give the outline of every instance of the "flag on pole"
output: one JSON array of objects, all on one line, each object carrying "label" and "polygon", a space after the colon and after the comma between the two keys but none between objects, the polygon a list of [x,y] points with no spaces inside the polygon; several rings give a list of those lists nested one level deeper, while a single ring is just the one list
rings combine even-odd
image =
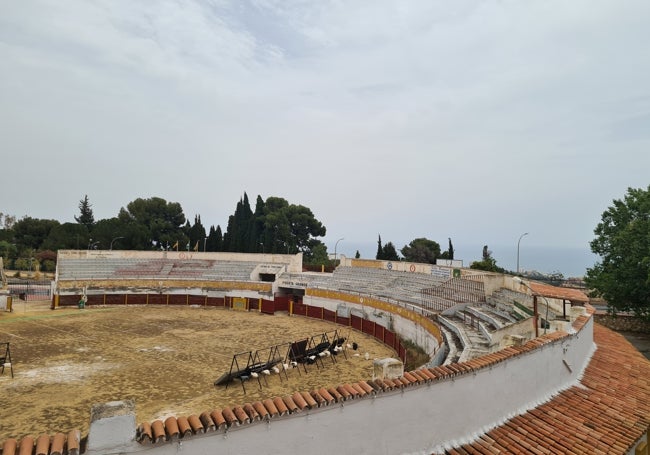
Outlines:
[{"label": "flag on pole", "polygon": [[198,252],[199,246],[199,241],[197,241],[194,247],[194,251],[197,252]]},{"label": "flag on pole", "polygon": [[172,247],[174,250],[175,248],[177,252],[178,250],[179,243],[177,240],[176,242]]}]

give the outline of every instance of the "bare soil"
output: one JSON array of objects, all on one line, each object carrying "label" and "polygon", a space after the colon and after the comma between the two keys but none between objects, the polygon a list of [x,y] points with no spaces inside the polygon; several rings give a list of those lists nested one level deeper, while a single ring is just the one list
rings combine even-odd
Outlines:
[{"label": "bare soil", "polygon": [[[136,400],[137,423],[174,416],[199,414],[203,411],[237,405],[278,396],[372,378],[372,359],[396,356],[394,351],[371,337],[331,323],[302,317],[243,312],[214,308],[144,306],[49,309],[49,302],[20,302],[14,302],[13,313],[0,313],[0,342],[10,342],[14,373],[13,380],[8,367],[0,378],[0,439],[69,431],[76,427],[85,435],[88,430],[91,405],[126,399]],[[233,355],[253,350],[265,351],[271,346],[337,330],[359,345],[359,351],[348,350],[335,358],[325,357],[322,363],[288,370],[286,378],[283,373],[245,382],[246,393],[237,381],[227,387],[213,385],[215,379],[231,368]]]}]

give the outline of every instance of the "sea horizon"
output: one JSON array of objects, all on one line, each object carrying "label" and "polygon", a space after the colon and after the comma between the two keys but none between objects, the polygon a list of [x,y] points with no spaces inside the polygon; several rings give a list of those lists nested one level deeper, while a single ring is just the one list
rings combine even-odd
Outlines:
[{"label": "sea horizon", "polygon": [[[560,273],[566,278],[581,278],[585,276],[587,269],[592,267],[600,258],[591,252],[588,246],[582,247],[547,247],[526,245],[526,248],[520,248],[519,255],[519,268],[522,273],[535,271],[544,274]],[[517,250],[516,246],[495,245],[494,247],[489,246],[490,251],[498,266],[508,271],[517,271]],[[375,259],[377,247],[377,242],[346,242],[343,248],[338,249],[338,255],[344,255],[348,257],[354,257],[357,249],[364,259]],[[463,267],[470,267],[471,263],[482,259],[483,245],[469,245],[455,247],[454,258],[463,261]],[[329,253],[334,253],[333,249],[328,249]],[[398,253],[401,248],[396,246]],[[446,249],[441,245],[443,251]]]}]

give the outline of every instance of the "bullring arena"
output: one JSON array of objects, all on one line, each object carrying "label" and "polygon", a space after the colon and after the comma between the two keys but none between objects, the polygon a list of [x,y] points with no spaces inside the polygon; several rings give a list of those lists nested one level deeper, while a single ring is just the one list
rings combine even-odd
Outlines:
[{"label": "bullring arena", "polygon": [[[587,297],[581,292],[467,269],[431,265],[343,258],[334,273],[303,273],[301,255],[272,255],[172,252],[60,251],[52,300],[44,309],[13,302],[13,312],[0,314],[0,341],[11,345],[11,363],[6,358],[0,379],[0,455],[154,452],[163,453],[425,453],[597,453],[648,454],[647,435],[650,422],[650,363],[622,337],[594,323]],[[427,353],[430,362],[412,371],[400,370],[408,342],[419,346]],[[216,378],[226,376],[225,385],[213,385]]]}]

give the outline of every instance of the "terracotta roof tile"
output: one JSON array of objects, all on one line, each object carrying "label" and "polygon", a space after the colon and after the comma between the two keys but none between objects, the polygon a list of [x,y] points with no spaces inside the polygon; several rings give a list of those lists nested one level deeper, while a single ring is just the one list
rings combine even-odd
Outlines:
[{"label": "terracotta roof tile", "polygon": [[[336,390],[342,397],[343,401],[347,401],[347,400],[352,398],[353,397],[349,390],[342,384],[337,387]],[[332,390],[329,391],[332,392]]]},{"label": "terracotta roof tile", "polygon": [[[50,450],[50,455],[62,455],[64,451],[65,441],[65,435],[59,432],[53,436],[51,445]],[[151,434],[149,434],[150,441],[152,439]],[[150,430],[150,425],[149,428]]]},{"label": "terracotta roof tile", "polygon": [[326,389],[321,387],[318,391],[319,396],[323,398],[327,404],[332,404],[336,402],[336,398]]},{"label": "terracotta roof tile", "polygon": [[395,379],[393,382],[400,387],[406,387],[412,385],[412,382],[407,379],[403,376]]},{"label": "terracotta roof tile", "polygon": [[211,419],[214,423],[217,430],[225,427],[229,425],[225,418],[221,410],[217,409],[214,409],[210,414]]},{"label": "terracotta roof tile", "polygon": [[359,391],[350,384],[346,383],[341,386],[346,390],[347,390],[350,395],[350,397],[354,399],[355,398],[359,397]]},{"label": "terracotta roof tile", "polygon": [[375,379],[369,382],[369,384],[373,385],[380,391],[384,391],[389,390],[390,387],[382,380],[378,378]]},{"label": "terracotta roof tile", "polygon": [[195,415],[191,415],[188,417],[188,421],[190,425],[193,432],[199,434],[197,433],[202,433],[206,432],[201,421],[199,417]]},{"label": "terracotta roof tile", "polygon": [[284,401],[280,397],[277,397],[273,398],[273,403],[275,406],[277,410],[279,415],[284,415],[288,414],[289,410],[286,405]]},{"label": "terracotta roof tile", "polygon": [[205,411],[200,414],[199,418],[206,432],[211,431],[215,431],[217,426],[211,417],[209,412]]},{"label": "terracotta roof tile", "polygon": [[32,453],[34,449],[34,441],[33,437],[29,436],[25,436],[20,442],[19,449],[19,455],[32,455]]},{"label": "terracotta roof tile", "polygon": [[13,438],[8,438],[10,439],[5,440],[2,447],[2,455],[15,455],[17,450],[17,440]]},{"label": "terracotta roof tile", "polygon": [[81,434],[79,430],[75,429],[69,431],[67,435],[67,449],[68,455],[78,455],[80,451],[81,439]]},{"label": "terracotta roof tile", "polygon": [[249,416],[244,410],[242,406],[236,406],[232,408],[232,411],[235,416],[237,420],[238,424],[245,424],[250,423],[251,420]]},{"label": "terracotta roof tile", "polygon": [[367,393],[366,391],[360,384],[356,383],[353,383],[349,384],[352,389],[354,389],[358,397],[363,397],[368,394]]},{"label": "terracotta roof tile", "polygon": [[36,442],[35,455],[48,455],[50,446],[50,436],[46,434],[42,434],[37,438]]},{"label": "terracotta roof tile", "polygon": [[267,419],[270,415],[269,411],[268,410],[261,401],[257,401],[253,403],[252,402],[252,406],[258,415],[260,419]]},{"label": "terracotta roof tile", "polygon": [[240,423],[232,409],[228,408],[222,408],[221,413],[225,421],[228,426],[229,427],[233,425],[240,425]]},{"label": "terracotta roof tile", "polygon": [[295,392],[290,396],[289,396],[297,408],[299,410],[303,410],[307,408],[308,406],[301,393],[299,392]]},{"label": "terracotta roof tile", "polygon": [[280,415],[280,412],[275,404],[273,399],[264,399],[262,403],[267,410],[268,412],[270,417],[274,417]]},{"label": "terracotta roof tile", "polygon": [[183,437],[189,434],[192,434],[192,430],[188,420],[186,417],[182,416],[177,418],[176,422],[177,422],[179,432],[181,437]]},{"label": "terracotta roof tile", "polygon": [[371,386],[368,382],[364,381],[359,381],[357,384],[368,394],[372,394],[376,392],[376,389]]},{"label": "terracotta roof tile", "polygon": [[152,442],[159,442],[165,440],[166,438],[165,430],[163,422],[160,420],[154,420],[156,421],[152,422],[151,427],[153,434],[154,441]]},{"label": "terracotta roof tile", "polygon": [[250,422],[261,420],[260,414],[257,411],[251,403],[245,403],[242,407],[244,411],[247,415],[249,419]]},{"label": "terracotta roof tile", "polygon": [[408,372],[404,372],[403,374],[403,378],[407,380],[410,384],[418,383],[419,381],[419,379],[415,376],[412,374]]},{"label": "terracotta roof tile", "polygon": [[336,402],[340,402],[344,400],[342,395],[336,389],[332,388],[328,388],[327,391],[334,399]]},{"label": "terracotta roof tile", "polygon": [[307,405],[312,409],[318,407],[318,404],[310,392],[300,392]]},{"label": "terracotta roof tile", "polygon": [[282,399],[290,413],[295,413],[300,411],[299,407],[292,398],[293,397],[286,395],[288,396],[283,396]]},{"label": "terracotta roof tile", "polygon": [[[570,454],[627,453],[637,439],[647,431],[650,421],[650,363],[620,335],[595,324],[594,329],[594,340],[598,347],[583,375],[580,386],[574,386],[560,393],[548,402],[513,418],[501,426],[492,430],[473,443],[462,447],[471,447],[477,451],[483,445],[481,441],[488,437],[493,440],[495,446],[502,446],[507,453],[566,453]],[[566,333],[556,332],[542,337],[541,342],[548,343],[566,337]]]},{"label": "terracotta roof tile", "polygon": [[533,281],[529,281],[529,285],[534,294],[540,295],[549,298],[569,300],[569,301],[586,303],[590,300],[583,292],[577,289],[558,287]]},{"label": "terracotta roof tile", "polygon": [[178,425],[177,420],[174,416],[169,416],[164,422],[165,431],[169,440],[179,436],[180,431]]},{"label": "terracotta roof tile", "polygon": [[326,401],[317,390],[315,390],[310,393],[312,397],[317,404],[318,407],[329,404]]},{"label": "terracotta roof tile", "polygon": [[153,436],[151,426],[152,425],[148,422],[143,422],[139,427],[137,431],[137,435],[138,441],[143,441],[146,439],[145,443],[146,442],[152,442],[153,440]]}]

